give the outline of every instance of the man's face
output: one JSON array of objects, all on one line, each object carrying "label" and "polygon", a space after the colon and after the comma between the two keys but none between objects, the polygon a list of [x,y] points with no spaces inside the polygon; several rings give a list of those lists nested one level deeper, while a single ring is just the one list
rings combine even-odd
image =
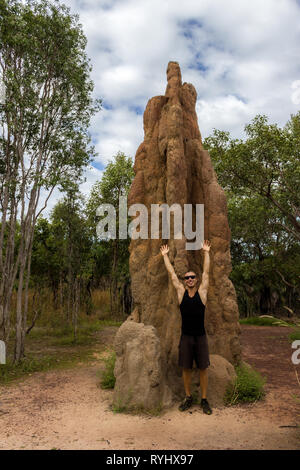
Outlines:
[{"label": "man's face", "polygon": [[187,287],[191,287],[191,288],[195,286],[197,282],[197,278],[195,272],[191,271],[190,271],[186,273],[184,277],[185,284]]}]

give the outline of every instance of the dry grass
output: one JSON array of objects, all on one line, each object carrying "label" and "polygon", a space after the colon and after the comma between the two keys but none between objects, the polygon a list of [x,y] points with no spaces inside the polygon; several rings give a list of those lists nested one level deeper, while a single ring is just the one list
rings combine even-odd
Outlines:
[{"label": "dry grass", "polygon": [[[58,309],[54,309],[53,296],[52,291],[48,288],[40,288],[38,294],[32,289],[29,290],[28,297],[28,324],[30,324],[36,311],[40,311],[39,319],[38,323],[48,324],[52,316],[59,316],[63,319],[67,319],[67,302],[65,301],[62,309],[59,305]],[[110,295],[109,290],[96,289],[92,291],[92,309],[91,313],[99,319],[110,319]],[[17,292],[14,292],[12,297],[11,308],[11,315],[12,325],[15,321],[15,316],[17,296]],[[79,316],[83,315],[87,317],[87,310],[86,305],[81,305]]]},{"label": "dry grass", "polygon": [[110,317],[110,295],[109,290],[105,290],[95,289],[92,293],[92,303],[94,307],[94,310],[97,315],[99,319],[109,319]]},{"label": "dry grass", "polygon": [[54,367],[67,366],[78,361],[89,360],[97,341],[97,332],[108,326],[119,326],[124,319],[112,319],[110,313],[110,291],[96,290],[92,292],[92,301],[93,307],[91,313],[87,314],[84,303],[78,313],[76,336],[72,319],[72,315],[68,318],[67,307],[55,309],[53,303],[53,296],[50,289],[44,288],[40,290],[38,300],[33,290],[29,290],[28,315],[27,326],[31,326],[36,310],[40,311],[34,326],[26,337],[25,347],[26,357],[17,367],[12,364],[15,336],[14,326],[15,319],[16,293],[14,293],[12,305],[13,309],[11,319],[11,334],[7,346],[7,366],[0,371],[0,383],[2,383],[38,370],[46,370]]}]

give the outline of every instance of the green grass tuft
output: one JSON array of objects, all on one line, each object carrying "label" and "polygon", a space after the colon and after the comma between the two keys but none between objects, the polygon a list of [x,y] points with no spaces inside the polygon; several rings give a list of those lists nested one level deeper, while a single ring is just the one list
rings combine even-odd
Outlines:
[{"label": "green grass tuft", "polygon": [[261,326],[277,326],[276,322],[279,320],[275,318],[262,317],[264,318],[258,317],[249,317],[247,318],[242,318],[239,320],[240,324],[252,325]]},{"label": "green grass tuft", "polygon": [[114,388],[116,379],[114,375],[114,370],[116,358],[116,353],[112,350],[110,354],[107,358],[101,359],[103,360],[105,364],[105,368],[101,373],[101,378],[100,385],[101,383],[101,388],[106,389],[112,389]]},{"label": "green grass tuft", "polygon": [[72,365],[80,360],[86,360],[88,353],[83,351],[75,356],[63,356],[59,357],[56,355],[43,355],[38,357],[32,354],[27,354],[18,364],[14,364],[10,358],[6,364],[0,366],[0,384],[8,384],[14,380],[21,378],[27,375],[30,375],[35,372],[39,372],[53,369],[54,368],[59,368],[72,367]]},{"label": "green grass tuft", "polygon": [[276,325],[285,327],[289,327],[293,329],[294,330],[293,332],[289,334],[288,339],[291,343],[296,340],[300,340],[300,325],[299,321],[295,323],[291,324],[283,320],[278,320],[277,322],[276,320]]},{"label": "green grass tuft", "polygon": [[289,335],[289,341],[292,342],[296,340],[300,340],[300,329],[295,331]]},{"label": "green grass tuft", "polygon": [[262,377],[260,373],[251,367],[244,363],[236,367],[236,372],[237,376],[234,382],[229,385],[225,394],[224,401],[225,404],[231,406],[240,403],[254,402],[261,399],[265,396],[264,386],[266,381],[266,377]]},{"label": "green grass tuft", "polygon": [[75,339],[73,325],[60,318],[60,325],[57,318],[59,317],[54,315],[49,321],[34,327],[26,337],[26,347],[25,352],[26,356],[17,365],[13,363],[15,334],[13,330],[7,346],[7,363],[0,366],[0,384],[8,384],[13,380],[18,379],[35,372],[45,371],[49,369],[73,367],[78,362],[93,360],[93,347],[99,342],[97,333],[107,327],[114,326],[119,327],[122,322],[109,319],[102,320],[98,318],[92,317],[87,320],[83,318],[79,319],[76,337]]},{"label": "green grass tuft", "polygon": [[193,400],[193,404],[200,405],[201,403],[201,399],[199,395],[199,392],[196,390],[195,389],[192,393]]},{"label": "green grass tuft", "polygon": [[88,335],[82,334],[77,335],[76,338],[75,338],[73,333],[66,336],[53,338],[50,343],[51,345],[56,346],[67,346],[86,345],[90,345],[94,343],[94,339],[92,337]]},{"label": "green grass tuft", "polygon": [[114,413],[125,413],[130,415],[141,416],[139,415],[148,416],[160,416],[162,413],[163,409],[161,401],[156,407],[151,408],[147,408],[142,404],[138,404],[134,406],[127,406],[123,401],[119,399],[112,404],[111,408]]},{"label": "green grass tuft", "polygon": [[122,413],[127,412],[127,407],[120,401],[115,402],[117,403],[113,403],[111,408],[114,414],[115,413]]}]

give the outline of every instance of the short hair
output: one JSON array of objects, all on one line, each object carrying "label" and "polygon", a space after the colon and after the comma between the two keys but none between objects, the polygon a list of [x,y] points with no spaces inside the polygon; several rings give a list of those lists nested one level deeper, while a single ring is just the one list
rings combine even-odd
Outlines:
[{"label": "short hair", "polygon": [[187,273],[191,272],[194,273],[196,277],[198,277],[197,273],[193,270],[189,270],[185,272],[184,277]]}]

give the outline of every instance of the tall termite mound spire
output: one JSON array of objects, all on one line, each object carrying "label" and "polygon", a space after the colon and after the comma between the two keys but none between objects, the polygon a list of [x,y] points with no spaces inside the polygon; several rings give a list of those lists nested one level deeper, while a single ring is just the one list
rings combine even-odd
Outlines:
[{"label": "tall termite mound spire", "polygon": [[[195,109],[197,94],[192,84],[182,83],[180,67],[177,62],[169,62],[167,70],[167,88],[164,96],[156,96],[149,100],[144,115],[144,140],[137,150],[134,167],[135,175],[128,198],[128,206],[137,203],[143,203],[148,210],[149,239],[132,239],[130,245],[130,269],[134,309],[130,317],[120,328],[115,343],[117,353],[115,399],[122,397],[129,405],[140,403],[147,407],[157,404],[159,400],[164,404],[170,403],[174,397],[182,392],[181,371],[178,365],[178,347],[181,329],[181,317],[176,293],[166,269],[160,251],[161,244],[167,243],[170,249],[169,257],[180,280],[188,269],[195,271],[201,281],[203,261],[202,250],[186,250],[186,238],[174,239],[172,232],[168,241],[161,238],[161,227],[158,239],[151,239],[151,204],[179,204],[184,214],[184,204],[204,204],[204,238],[211,241],[210,260],[210,282],[205,317],[205,323],[211,357],[210,384],[219,379],[225,368],[231,377],[234,373],[231,364],[237,364],[241,358],[237,302],[234,286],[228,277],[231,270],[230,241],[230,230],[228,225],[226,196],[218,183],[208,152],[203,148]],[[213,392],[211,385],[211,394],[222,393],[215,383]]]}]

